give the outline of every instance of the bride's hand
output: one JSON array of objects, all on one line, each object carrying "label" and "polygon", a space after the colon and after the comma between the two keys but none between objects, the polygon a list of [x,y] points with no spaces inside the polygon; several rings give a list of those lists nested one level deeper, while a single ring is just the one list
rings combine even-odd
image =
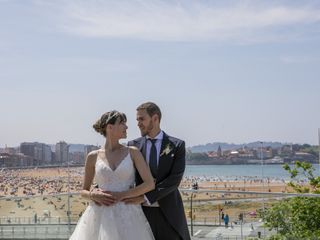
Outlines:
[{"label": "bride's hand", "polygon": [[110,206],[116,203],[117,202],[115,197],[111,194],[111,192],[100,190],[102,189],[95,189],[91,191],[90,195],[90,199],[96,203],[96,204],[102,206],[100,205]]},{"label": "bride's hand", "polygon": [[112,192],[112,196],[116,198],[115,199],[118,201],[121,201],[126,198],[126,193],[124,192]]}]

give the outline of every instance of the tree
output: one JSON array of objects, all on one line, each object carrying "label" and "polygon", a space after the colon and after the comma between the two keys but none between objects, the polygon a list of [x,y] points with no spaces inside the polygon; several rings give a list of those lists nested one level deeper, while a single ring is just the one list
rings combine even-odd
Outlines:
[{"label": "tree", "polygon": [[[266,211],[263,217],[267,227],[277,230],[278,234],[276,236],[272,236],[271,239],[320,239],[320,197],[294,197],[285,199],[276,203]],[[320,176],[315,177],[313,172],[314,170],[313,166],[309,163],[301,162],[296,162],[292,170],[288,164],[284,165],[284,169],[290,173],[291,181],[289,184],[297,193],[320,193]],[[309,184],[302,184],[301,181],[297,181],[300,176],[301,175],[308,179]]]},{"label": "tree", "polygon": [[[284,169],[290,173],[291,180],[289,184],[296,192],[301,193],[320,193],[320,176],[315,177],[314,173],[315,169],[313,168],[312,164],[306,162],[302,162],[296,161],[293,169],[292,170],[288,164],[283,165]],[[302,184],[299,180],[299,175],[301,175],[309,181],[307,185]]]}]

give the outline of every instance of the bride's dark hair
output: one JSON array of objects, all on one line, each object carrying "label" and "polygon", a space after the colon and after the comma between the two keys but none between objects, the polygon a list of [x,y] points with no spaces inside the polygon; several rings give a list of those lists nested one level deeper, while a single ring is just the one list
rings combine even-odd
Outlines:
[{"label": "bride's dark hair", "polygon": [[118,119],[120,119],[120,123],[128,121],[127,120],[126,116],[124,113],[115,110],[108,112],[107,112],[102,115],[96,122],[93,126],[94,130],[106,137],[106,128],[108,124],[110,124],[114,125]]}]

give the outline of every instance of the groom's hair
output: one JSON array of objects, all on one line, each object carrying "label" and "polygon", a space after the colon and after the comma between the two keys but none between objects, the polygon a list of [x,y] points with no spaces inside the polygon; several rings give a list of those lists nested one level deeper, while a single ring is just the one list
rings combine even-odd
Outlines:
[{"label": "groom's hair", "polygon": [[157,114],[159,118],[159,123],[161,119],[161,117],[162,117],[160,108],[154,103],[152,102],[147,102],[145,103],[144,103],[138,106],[136,110],[138,111],[141,110],[147,110],[145,111],[149,114],[148,115],[152,117],[153,115]]}]

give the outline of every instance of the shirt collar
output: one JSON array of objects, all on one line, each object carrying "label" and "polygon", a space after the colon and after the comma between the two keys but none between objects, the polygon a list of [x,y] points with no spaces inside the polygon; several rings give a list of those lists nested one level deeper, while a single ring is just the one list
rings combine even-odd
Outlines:
[{"label": "shirt collar", "polygon": [[[157,135],[152,139],[162,140],[163,139],[163,135],[164,135],[163,131],[161,130],[158,135]],[[146,137],[147,139],[151,139],[150,136],[147,135]]]}]

